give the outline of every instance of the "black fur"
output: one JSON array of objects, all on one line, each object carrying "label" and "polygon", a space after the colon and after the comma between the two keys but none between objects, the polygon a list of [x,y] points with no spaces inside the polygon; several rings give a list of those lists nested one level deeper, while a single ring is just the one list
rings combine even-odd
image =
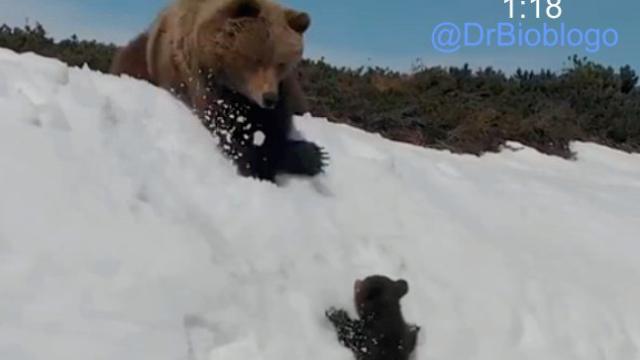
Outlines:
[{"label": "black fur", "polygon": [[[312,142],[289,139],[293,126],[292,120],[293,112],[286,100],[280,100],[276,107],[272,109],[264,109],[238,94],[223,90],[218,92],[220,100],[211,105],[204,115],[204,123],[220,141],[219,145],[223,152],[234,161],[241,175],[257,178],[274,182],[276,174],[288,174],[308,176],[314,176],[324,171],[328,160],[326,152],[319,146]],[[257,144],[254,140],[264,140]]]},{"label": "black fur", "polygon": [[326,312],[326,316],[334,326],[337,332],[339,342],[352,350],[358,360],[407,360],[415,348],[420,327],[406,324],[402,315],[400,305],[400,300],[408,291],[408,283],[404,280],[394,281],[384,276],[376,275],[356,282],[355,291],[355,303],[359,319],[351,319],[345,310],[332,308]]}]

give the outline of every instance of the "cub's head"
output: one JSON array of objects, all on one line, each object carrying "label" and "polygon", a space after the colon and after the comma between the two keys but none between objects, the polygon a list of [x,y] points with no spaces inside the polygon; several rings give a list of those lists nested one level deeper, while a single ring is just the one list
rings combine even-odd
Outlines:
[{"label": "cub's head", "polygon": [[196,49],[199,73],[205,76],[208,85],[214,87],[222,87],[241,94],[259,106],[265,108],[274,108],[279,102],[279,84],[292,73],[303,56],[303,35],[310,25],[310,17],[305,13],[299,12],[262,0],[234,0],[226,7],[197,27],[197,44]]},{"label": "cub's head", "polygon": [[400,309],[400,299],[407,294],[409,289],[407,281],[400,279],[395,281],[385,276],[377,275],[367,277],[363,280],[356,280],[354,284],[354,294],[355,306],[361,319],[365,319],[374,316],[378,316],[390,312],[394,313]]}]

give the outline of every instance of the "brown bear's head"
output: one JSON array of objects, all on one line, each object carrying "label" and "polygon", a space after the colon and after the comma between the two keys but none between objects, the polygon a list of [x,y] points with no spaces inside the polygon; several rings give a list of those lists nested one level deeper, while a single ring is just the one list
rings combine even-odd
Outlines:
[{"label": "brown bear's head", "polygon": [[198,73],[205,77],[206,84],[212,87],[221,87],[240,93],[261,107],[272,108],[279,102],[279,85],[286,77],[290,76],[301,59],[303,51],[303,34],[310,25],[310,19],[307,14],[284,8],[263,0],[235,0],[197,27],[195,50],[196,54]]},{"label": "brown bear's head", "polygon": [[407,294],[409,289],[407,281],[402,279],[395,281],[385,276],[380,275],[368,276],[363,280],[356,280],[354,284],[354,297],[356,309],[361,319],[367,319],[374,316],[384,315],[385,312],[397,312],[400,308],[400,299]]}]

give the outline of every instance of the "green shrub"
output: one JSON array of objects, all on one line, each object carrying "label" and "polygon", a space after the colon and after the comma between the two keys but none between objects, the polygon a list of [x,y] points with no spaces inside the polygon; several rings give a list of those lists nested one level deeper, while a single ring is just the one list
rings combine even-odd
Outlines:
[{"label": "green shrub", "polygon": [[[326,63],[323,59],[315,61],[305,60],[301,65],[302,84],[314,115],[326,117],[335,122],[346,123],[400,141],[463,153],[481,154],[488,151],[497,151],[509,140],[517,141],[546,153],[571,158],[569,143],[574,140],[594,142],[622,150],[636,152],[640,151],[640,92],[637,87],[638,75],[628,66],[615,70],[573,55],[569,60],[569,67],[557,73],[544,69],[537,72],[519,69],[511,77],[489,67],[474,71],[466,65],[460,68],[426,67],[418,64],[407,74],[380,68],[339,68]],[[34,27],[12,28],[6,25],[0,26],[0,46],[19,52],[31,51],[45,56],[54,57],[73,66],[87,65],[91,69],[106,72],[116,49],[114,45],[82,40],[75,36],[58,42],[47,36],[45,29],[39,24]]]}]

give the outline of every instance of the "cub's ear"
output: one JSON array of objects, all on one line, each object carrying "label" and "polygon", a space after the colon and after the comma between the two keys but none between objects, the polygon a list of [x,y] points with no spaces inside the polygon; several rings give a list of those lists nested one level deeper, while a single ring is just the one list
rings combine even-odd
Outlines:
[{"label": "cub's ear", "polygon": [[261,11],[261,7],[260,3],[256,0],[234,0],[229,6],[227,14],[230,19],[245,18],[257,18]]},{"label": "cub's ear", "polygon": [[400,298],[407,294],[409,289],[408,282],[402,279],[398,280],[394,283],[395,291],[397,297]]},{"label": "cub's ear", "polygon": [[297,32],[297,33],[302,34],[310,27],[311,20],[308,14],[304,12],[300,12],[290,9],[286,9],[285,16],[287,21],[290,28]]}]

